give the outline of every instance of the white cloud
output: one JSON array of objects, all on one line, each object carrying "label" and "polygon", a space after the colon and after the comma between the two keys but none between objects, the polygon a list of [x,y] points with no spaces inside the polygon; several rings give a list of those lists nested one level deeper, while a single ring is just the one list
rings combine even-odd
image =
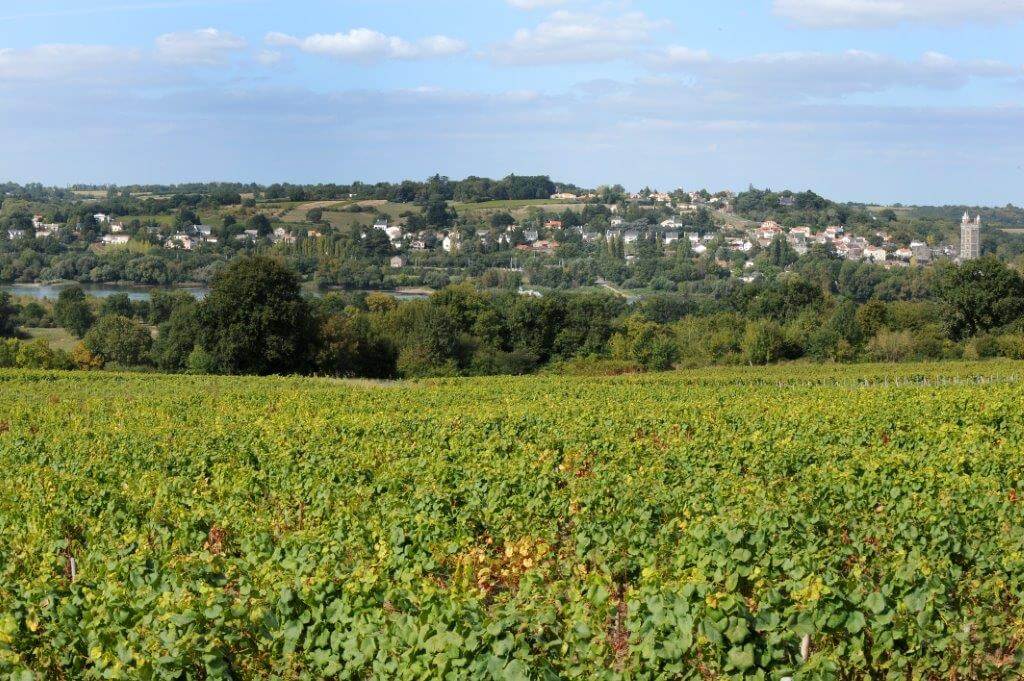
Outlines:
[{"label": "white cloud", "polygon": [[401,59],[406,60],[442,57],[455,55],[466,51],[466,44],[459,40],[441,35],[430,36],[413,42],[366,28],[355,28],[346,33],[316,34],[301,38],[274,32],[266,35],[267,44],[278,47],[293,47],[307,53],[328,56],[340,59],[364,61],[377,61],[389,59]]},{"label": "white cloud", "polygon": [[543,8],[552,7],[565,4],[567,0],[507,0],[508,4],[519,9],[532,10]]},{"label": "white cloud", "polygon": [[248,45],[244,39],[233,34],[212,28],[206,28],[193,31],[178,32],[161,35],[156,40],[156,55],[162,61],[177,64],[204,65],[217,65],[225,63],[232,53],[243,49]]},{"label": "white cloud", "polygon": [[633,55],[640,45],[649,42],[652,32],[664,24],[649,19],[643,12],[635,11],[613,16],[596,13],[558,10],[534,28],[518,30],[510,41],[493,46],[491,56],[495,62],[505,64],[529,64],[544,65],[569,62],[593,62],[608,61]]},{"label": "white cloud", "polygon": [[285,59],[285,55],[282,52],[274,50],[261,50],[256,56],[255,58],[258,63],[264,66],[273,66],[281,63]]},{"label": "white cloud", "polygon": [[905,60],[870,52],[851,50],[840,53],[800,52],[769,53],[734,59],[717,58],[704,51],[696,51],[683,47],[674,47],[652,56],[651,65],[658,70],[686,72],[697,79],[697,86],[710,90],[733,93],[738,96],[781,97],[803,96],[814,97],[834,97],[857,93],[879,92],[899,87],[908,87],[938,90],[954,90],[964,86],[974,79],[1011,79],[1024,75],[1021,68],[997,61],[959,61],[937,52],[928,52],[916,60]]},{"label": "white cloud", "polygon": [[63,44],[45,44],[26,49],[0,49],[0,81],[45,82],[70,81],[89,83],[104,82],[121,75],[140,61],[141,55],[138,50],[99,45]]},{"label": "white cloud", "polygon": [[871,27],[890,26],[907,23],[953,25],[971,22],[992,23],[1007,21],[1018,21],[1024,19],[1024,1],[1020,0],[772,0],[775,13],[807,26],[831,28],[840,27]]}]

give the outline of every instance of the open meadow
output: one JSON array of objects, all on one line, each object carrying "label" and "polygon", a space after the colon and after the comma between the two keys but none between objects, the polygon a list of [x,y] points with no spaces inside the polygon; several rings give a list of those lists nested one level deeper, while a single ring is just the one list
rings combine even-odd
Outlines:
[{"label": "open meadow", "polygon": [[1012,678],[1024,671],[1019,646],[1024,637],[1020,600],[1024,586],[1024,363],[994,362],[724,369],[604,378],[559,376],[441,380],[380,384],[315,379],[202,377],[101,373],[0,371],[0,674],[34,672],[41,678],[723,678]]}]

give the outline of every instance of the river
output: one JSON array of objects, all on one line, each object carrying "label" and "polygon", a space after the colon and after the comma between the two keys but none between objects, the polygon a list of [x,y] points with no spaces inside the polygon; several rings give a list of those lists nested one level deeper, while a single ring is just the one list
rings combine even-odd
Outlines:
[{"label": "river", "polygon": [[[191,294],[199,299],[205,298],[209,289],[203,286],[150,287],[113,284],[80,284],[87,295],[104,298],[117,294],[127,294],[132,301],[148,301],[153,291],[162,288],[166,290],[180,290]],[[56,300],[61,290],[74,284],[70,282],[59,282],[57,283],[17,283],[0,285],[0,290],[8,293],[15,297],[23,297]],[[367,293],[383,293],[391,295],[400,300],[412,300],[428,297],[429,291],[410,290],[408,291],[363,291]],[[320,295],[317,291],[306,291],[307,294]]]}]

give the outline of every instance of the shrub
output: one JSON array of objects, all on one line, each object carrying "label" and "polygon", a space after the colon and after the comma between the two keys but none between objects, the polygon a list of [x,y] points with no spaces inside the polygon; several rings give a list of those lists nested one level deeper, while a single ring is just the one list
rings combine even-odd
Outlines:
[{"label": "shrub", "polygon": [[1004,354],[998,337],[988,334],[982,334],[972,339],[965,345],[964,352],[965,359],[981,359],[998,357]]},{"label": "shrub", "polygon": [[1010,334],[998,336],[996,342],[1000,354],[1005,357],[1019,360],[1024,358],[1024,335]]},{"label": "shrub", "polygon": [[102,358],[107,362],[114,362],[123,366],[136,366],[148,363],[152,339],[148,330],[133,320],[120,315],[107,315],[100,318],[97,322],[86,334],[83,342],[88,351]]},{"label": "shrub", "polygon": [[782,329],[776,322],[763,320],[748,322],[744,334],[742,347],[745,360],[751,365],[763,365],[778,361],[783,357],[786,344]]},{"label": "shrub", "polygon": [[913,336],[910,331],[891,331],[887,329],[882,329],[868,342],[867,351],[870,357],[876,361],[893,362],[905,361],[913,357],[915,353],[915,344]]}]

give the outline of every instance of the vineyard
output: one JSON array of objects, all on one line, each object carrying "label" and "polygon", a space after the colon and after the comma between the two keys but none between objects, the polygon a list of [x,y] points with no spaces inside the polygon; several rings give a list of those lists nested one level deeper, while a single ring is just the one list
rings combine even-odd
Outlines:
[{"label": "vineyard", "polygon": [[551,679],[560,678],[1018,679],[1024,671],[1024,457],[1024,364],[989,362],[973,364],[729,369],[606,378],[547,377],[460,379],[380,384],[311,379],[199,377],[101,373],[0,371],[0,676],[14,679],[221,678]]}]

